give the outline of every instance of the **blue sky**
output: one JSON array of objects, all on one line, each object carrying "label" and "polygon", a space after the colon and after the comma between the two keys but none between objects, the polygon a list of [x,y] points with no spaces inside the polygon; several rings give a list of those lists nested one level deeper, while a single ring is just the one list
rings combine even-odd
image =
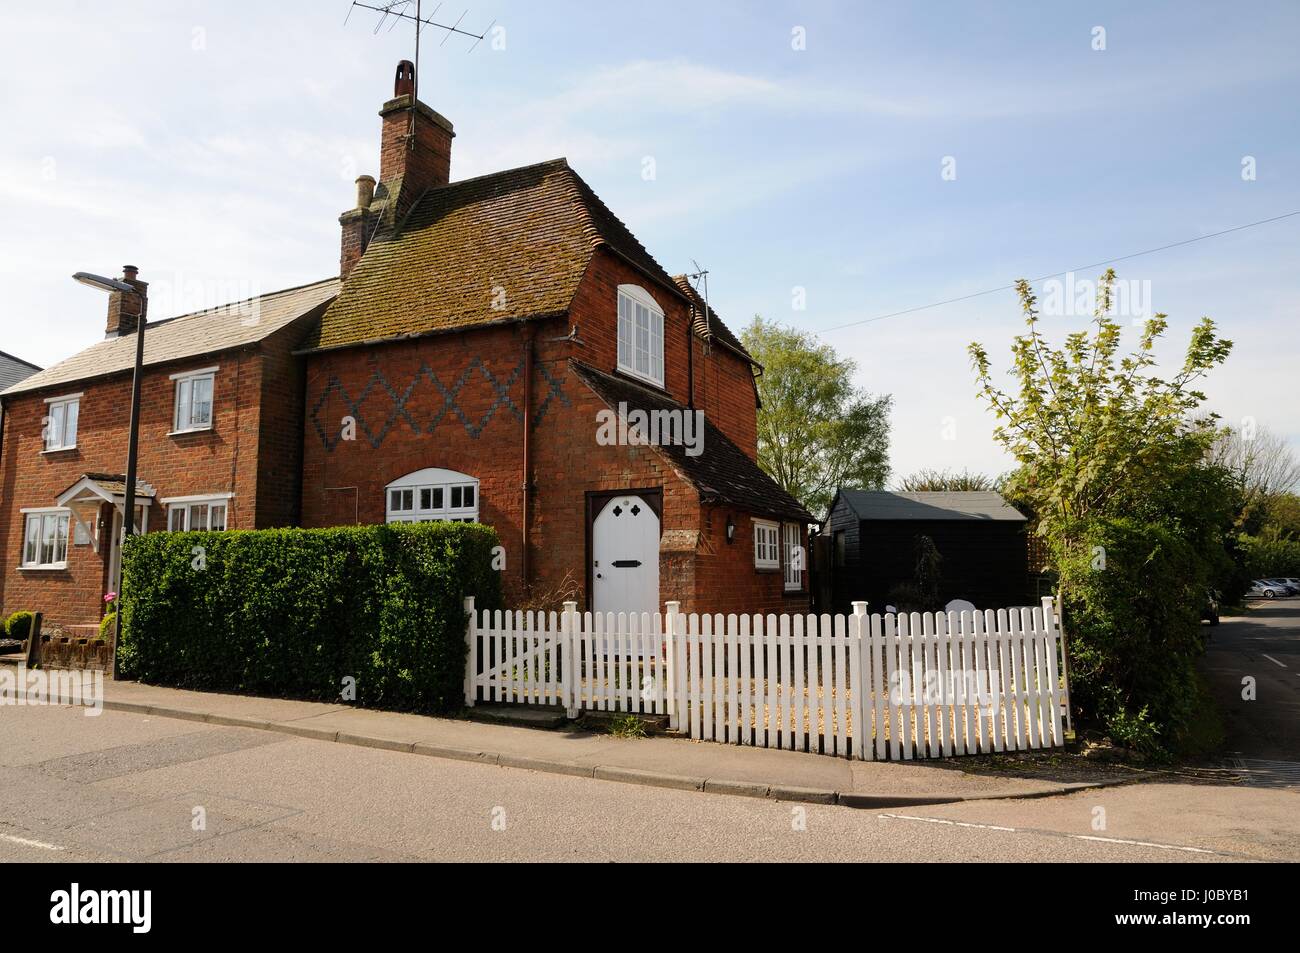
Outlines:
[{"label": "blue sky", "polygon": [[[671,273],[707,266],[712,303],[737,331],[756,313],[811,331],[857,362],[861,387],[894,395],[892,463],[900,475],[924,466],[1005,470],[987,411],[976,401],[965,345],[978,338],[1004,367],[1010,338],[1021,326],[1011,291],[837,330],[828,329],[1300,210],[1300,5],[1181,3],[676,3],[602,5],[491,0],[469,8],[464,25],[505,29],[469,55],[464,39],[426,39],[420,96],[455,123],[454,179],[565,155]],[[152,317],[318,279],[337,270],[339,212],[352,205],[354,176],[378,171],[378,107],[391,91],[393,67],[413,46],[408,27],[373,34],[375,16],[341,1],[9,4],[0,36],[0,102],[6,135],[0,158],[1,349],[48,365],[102,335],[103,299],[67,278],[76,269],[110,273],[129,261],[151,282]],[[1229,364],[1207,385],[1212,407],[1233,423],[1248,416],[1300,446],[1296,372],[1300,359],[1300,215],[1289,219],[1117,264],[1118,272],[1172,319],[1166,355],[1176,358],[1194,321],[1208,314],[1237,345]],[[1061,337],[1088,319],[1060,313],[1046,324]],[[1254,158],[1255,178],[1242,179],[1243,158]]]}]

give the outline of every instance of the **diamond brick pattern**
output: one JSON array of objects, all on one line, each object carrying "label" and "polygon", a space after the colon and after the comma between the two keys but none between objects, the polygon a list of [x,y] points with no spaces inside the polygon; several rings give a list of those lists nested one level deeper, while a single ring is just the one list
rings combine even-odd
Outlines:
[{"label": "diamond brick pattern", "polygon": [[[520,391],[524,365],[522,358],[507,374],[494,373],[479,357],[473,357],[453,380],[443,380],[424,362],[410,381],[400,391],[379,368],[374,369],[360,393],[354,398],[334,374],[330,376],[325,387],[309,411],[308,417],[317,436],[326,450],[332,452],[342,439],[340,424],[321,416],[332,397],[340,400],[357,423],[358,428],[373,448],[379,449],[401,419],[416,433],[432,435],[449,417],[457,420],[471,438],[477,439],[499,412],[506,412],[522,423],[523,413],[513,394],[517,386]],[[474,419],[461,405],[462,391],[475,378],[484,380],[494,397],[486,411]],[[570,403],[563,390],[563,381],[539,365],[547,391],[534,417],[534,429],[554,401],[568,407]],[[411,405],[424,381],[439,403],[427,423],[421,423]],[[381,392],[387,394],[390,404],[381,421],[377,415],[366,416],[362,408],[370,398]]]}]

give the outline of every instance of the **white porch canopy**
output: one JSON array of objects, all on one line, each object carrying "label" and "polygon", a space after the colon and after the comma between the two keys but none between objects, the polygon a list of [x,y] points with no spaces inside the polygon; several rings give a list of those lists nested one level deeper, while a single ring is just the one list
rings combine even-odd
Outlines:
[{"label": "white porch canopy", "polygon": [[[56,498],[56,504],[69,510],[75,523],[89,538],[97,554],[100,548],[100,540],[97,526],[99,509],[104,502],[111,503],[118,514],[124,516],[126,483],[125,475],[86,474]],[[138,480],[136,484],[137,511],[134,523],[136,533],[147,531],[147,508],[157,494],[151,485]]]}]

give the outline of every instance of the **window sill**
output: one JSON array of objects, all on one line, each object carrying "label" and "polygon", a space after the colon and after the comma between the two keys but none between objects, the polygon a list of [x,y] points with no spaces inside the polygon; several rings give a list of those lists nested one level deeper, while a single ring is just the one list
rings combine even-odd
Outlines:
[{"label": "window sill", "polygon": [[68,568],[66,563],[47,565],[21,565],[17,568],[21,572],[50,572],[67,571]]},{"label": "window sill", "polygon": [[783,572],[780,567],[775,565],[771,566],[761,565],[755,565],[755,572],[762,574],[775,574]]},{"label": "window sill", "polygon": [[41,455],[62,453],[72,451],[78,449],[76,445],[71,445],[69,446],[45,449],[41,451]]},{"label": "window sill", "polygon": [[657,381],[653,379],[642,375],[621,365],[614,367],[613,373],[617,376],[623,377],[667,394],[667,390],[664,381]]},{"label": "window sill", "polygon": [[193,428],[181,430],[174,430],[167,433],[167,436],[172,437],[184,436],[208,433],[213,431],[212,426],[205,427]]}]

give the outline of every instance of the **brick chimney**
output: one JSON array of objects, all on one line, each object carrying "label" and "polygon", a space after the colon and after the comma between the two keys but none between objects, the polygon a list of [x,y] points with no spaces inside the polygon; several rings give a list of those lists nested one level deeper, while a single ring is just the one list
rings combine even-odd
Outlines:
[{"label": "brick chimney", "polygon": [[382,118],[380,184],[394,202],[394,221],[398,221],[427,189],[449,184],[451,143],[455,133],[451,122],[415,98],[415,71],[412,62],[404,60],[398,64],[395,78],[394,98],[385,103],[379,113]]},{"label": "brick chimney", "polygon": [[141,320],[147,318],[147,293],[148,283],[138,279],[138,267],[131,265],[125,265],[121,280],[137,288],[137,294],[114,291],[109,294],[106,337],[124,336],[135,333]]},{"label": "brick chimney", "polygon": [[374,220],[376,213],[372,211],[376,182],[372,176],[362,175],[356,179],[357,196],[355,208],[342,214],[339,219],[342,234],[340,264],[340,276],[345,280],[364,252],[374,228]]}]

